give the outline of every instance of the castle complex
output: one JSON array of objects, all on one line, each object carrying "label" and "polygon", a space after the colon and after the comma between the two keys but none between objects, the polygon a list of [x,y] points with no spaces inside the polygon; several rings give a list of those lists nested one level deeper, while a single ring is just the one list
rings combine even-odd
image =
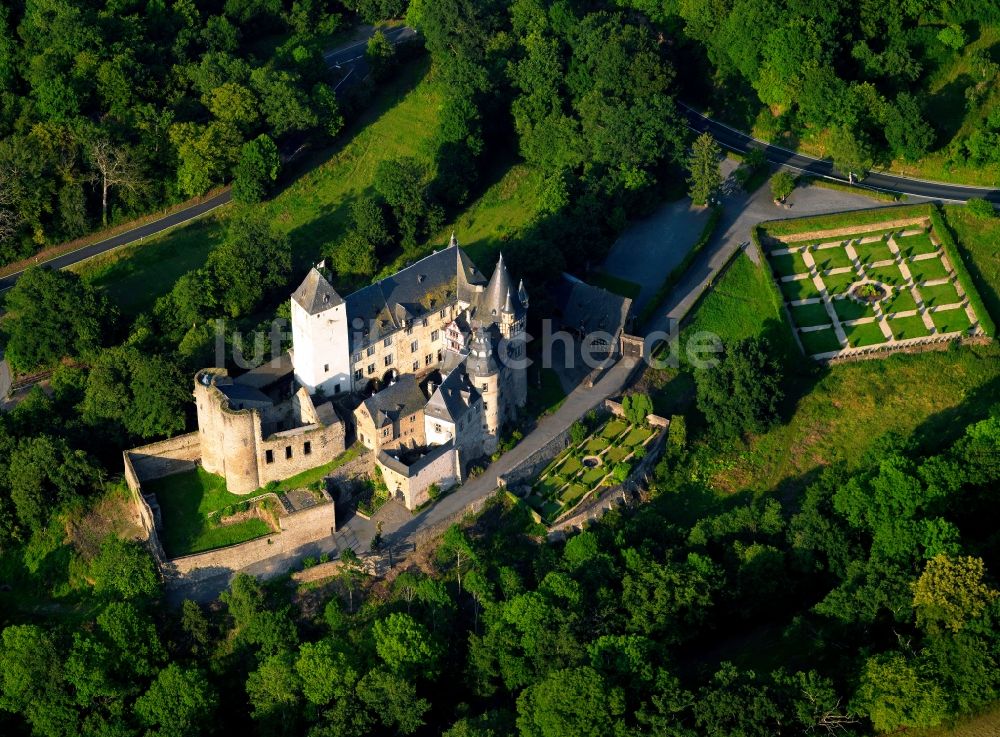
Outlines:
[{"label": "castle complex", "polygon": [[529,299],[522,283],[515,288],[502,257],[487,282],[452,236],[450,246],[346,297],[339,296],[321,267],[312,268],[291,298],[293,346],[289,354],[233,379],[223,369],[205,369],[196,376],[195,391],[204,469],[225,476],[230,492],[247,494],[270,482],[329,462],[344,450],[350,422],[357,440],[372,451],[390,492],[412,510],[427,500],[430,486],[445,488],[461,481],[470,461],[495,452],[503,425],[513,420],[526,400],[525,322]]}]

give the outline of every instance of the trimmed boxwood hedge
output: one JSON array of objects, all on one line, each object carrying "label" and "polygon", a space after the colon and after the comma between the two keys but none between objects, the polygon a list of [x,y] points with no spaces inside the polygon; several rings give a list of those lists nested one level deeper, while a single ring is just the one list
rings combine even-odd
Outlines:
[{"label": "trimmed boxwood hedge", "polygon": [[968,297],[982,329],[988,336],[996,336],[996,327],[972,280],[965,263],[950,231],[941,214],[940,206],[935,204],[931,208],[930,214],[932,225],[952,266],[956,273],[959,282]]}]

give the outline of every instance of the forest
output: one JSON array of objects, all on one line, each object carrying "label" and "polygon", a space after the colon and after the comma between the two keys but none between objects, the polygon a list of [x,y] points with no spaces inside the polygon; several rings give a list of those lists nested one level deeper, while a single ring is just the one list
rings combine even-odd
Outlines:
[{"label": "forest", "polygon": [[[616,513],[564,543],[549,543],[524,509],[499,496],[481,516],[451,529],[420,565],[373,581],[349,558],[334,585],[312,591],[240,577],[219,602],[168,602],[153,561],[141,545],[120,539],[102,513],[121,499],[121,449],[193,428],[189,377],[212,359],[218,317],[249,330],[287,314],[297,256],[257,200],[284,186],[278,173],[290,149],[334,144],[361,102],[336,100],[321,52],[354,24],[402,16],[421,33],[432,77],[444,92],[431,166],[412,159],[385,159],[366,195],[350,204],[350,227],[322,247],[344,289],[365,282],[395,261],[415,257],[433,234],[481,193],[495,161],[514,154],[540,173],[539,217],[503,242],[510,269],[528,278],[535,319],[546,311],[543,283],[568,265],[598,263],[629,221],[686,190],[683,169],[690,141],[676,102],[755,101],[771,110],[773,130],[825,130],[838,167],[863,167],[945,151],[956,162],[987,166],[999,152],[997,48],[984,41],[1000,21],[996,2],[855,2],[484,0],[174,0],[23,0],[0,8],[0,264],[231,182],[239,195],[205,264],[185,274],[151,309],[128,316],[98,287],[72,273],[30,268],[5,298],[3,351],[18,375],[49,375],[50,392],[33,391],[0,421],[0,730],[10,735],[442,734],[450,737],[660,735],[665,737],[869,734],[938,725],[985,708],[1000,696],[997,573],[1000,563],[991,492],[1000,482],[1000,407],[969,397],[947,433],[928,444],[925,433],[888,435],[857,465],[821,457],[816,473],[766,495],[718,495],[709,482],[714,450],[783,420],[776,399],[809,372],[760,343],[733,347],[730,369],[698,385],[687,438],[676,432],[640,507]],[[962,58],[970,71],[959,87],[961,126],[926,107],[926,74],[946,55]],[[726,382],[748,371],[768,390],[741,396]],[[394,74],[393,51],[368,48],[376,74]]]}]

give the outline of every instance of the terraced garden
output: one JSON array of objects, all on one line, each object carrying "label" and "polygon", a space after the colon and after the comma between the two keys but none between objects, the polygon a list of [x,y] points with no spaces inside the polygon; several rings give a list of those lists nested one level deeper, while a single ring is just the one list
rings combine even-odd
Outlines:
[{"label": "terraced garden", "polygon": [[794,220],[762,225],[759,235],[774,277],[805,353],[819,359],[833,358],[876,347],[905,347],[931,340],[957,338],[972,334],[990,333],[991,325],[946,229],[940,226],[938,211],[922,206],[907,211],[914,214],[902,220],[886,218],[885,227],[874,229],[867,221],[870,213],[861,213],[857,229],[851,228],[845,214],[803,219],[797,233]]},{"label": "terraced garden", "polygon": [[660,431],[647,425],[635,425],[622,418],[611,417],[580,442],[572,445],[557,456],[544,470],[535,482],[525,500],[541,517],[543,522],[548,525],[571,510],[592,492],[598,494],[615,484],[615,467],[621,464],[634,464],[645,454],[645,450],[655,439]]}]

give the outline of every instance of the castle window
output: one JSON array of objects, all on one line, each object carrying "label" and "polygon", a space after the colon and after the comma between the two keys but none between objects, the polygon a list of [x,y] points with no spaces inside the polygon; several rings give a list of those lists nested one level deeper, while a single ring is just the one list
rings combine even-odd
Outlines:
[{"label": "castle window", "polygon": [[334,392],[335,394],[339,394],[341,390],[341,386],[338,382],[334,387]]},{"label": "castle window", "polygon": [[488,403],[484,401],[483,404],[483,409],[484,411],[488,410]]},{"label": "castle window", "polygon": [[413,331],[412,325],[408,325],[405,329],[405,335],[411,335]]},{"label": "castle window", "polygon": [[446,309],[442,309],[439,314],[439,315],[441,318],[445,318],[446,316]]},{"label": "castle window", "polygon": [[392,354],[389,354],[384,357],[384,366],[388,366],[392,365],[393,361],[393,359]]},{"label": "castle window", "polygon": [[442,432],[442,427],[441,425],[436,423],[434,426],[434,430],[437,434]]},{"label": "castle window", "polygon": [[285,455],[286,459],[290,459],[293,457],[293,453],[292,448],[291,446],[286,446],[285,451]]},{"label": "castle window", "polygon": [[311,442],[309,441],[305,441],[303,447],[303,451],[304,455],[310,455],[311,453]]},{"label": "castle window", "polygon": [[433,358],[432,354],[427,354],[425,357],[425,366],[428,366],[432,364]]},{"label": "castle window", "polygon": [[429,323],[428,318],[424,317],[422,321],[422,325],[423,327],[427,327]]},{"label": "castle window", "polygon": [[389,428],[385,428],[383,431],[383,435],[384,437],[388,437],[389,435]]},{"label": "castle window", "polygon": [[265,460],[266,464],[273,464],[274,460],[273,450],[265,450]]},{"label": "castle window", "polygon": [[373,363],[368,365],[367,369],[367,373],[370,375],[374,373],[375,371],[375,364]]},{"label": "castle window", "polygon": [[384,339],[383,344],[384,347],[390,347],[392,342],[392,340],[391,336]]},{"label": "castle window", "polygon": [[357,363],[361,361],[361,353],[355,353],[353,357],[353,363]]},{"label": "castle window", "polygon": [[329,373],[329,364],[324,364],[324,373]]},{"label": "castle window", "polygon": [[442,351],[439,350],[437,353],[437,358],[438,362],[441,362],[442,361],[443,357]]},{"label": "castle window", "polygon": [[486,392],[489,389],[488,384],[489,383],[484,382],[481,386],[482,391]]},{"label": "castle window", "polygon": [[432,331],[431,336],[430,336],[432,341],[436,341],[439,339],[439,335],[440,331],[436,330]]},{"label": "castle window", "polygon": [[416,372],[419,368],[419,361],[414,361],[412,364],[412,371]]},{"label": "castle window", "polygon": [[355,381],[360,381],[362,377],[363,373],[361,368],[354,370],[354,377]]},{"label": "castle window", "polygon": [[373,344],[372,346],[368,346],[366,353],[369,357],[374,355],[376,350]]},{"label": "castle window", "polygon": [[411,342],[410,346],[411,352],[416,352],[418,348],[418,341],[415,340]]}]

